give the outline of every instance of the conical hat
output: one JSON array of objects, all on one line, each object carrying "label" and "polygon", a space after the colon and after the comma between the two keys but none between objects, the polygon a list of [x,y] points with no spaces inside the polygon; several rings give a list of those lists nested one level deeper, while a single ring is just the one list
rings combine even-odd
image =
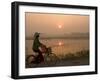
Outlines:
[{"label": "conical hat", "polygon": [[34,35],[34,38],[38,36],[40,33],[36,32]]}]

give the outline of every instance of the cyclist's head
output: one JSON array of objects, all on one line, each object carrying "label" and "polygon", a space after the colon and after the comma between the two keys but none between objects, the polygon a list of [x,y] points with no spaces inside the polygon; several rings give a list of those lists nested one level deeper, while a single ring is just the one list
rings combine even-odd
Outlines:
[{"label": "cyclist's head", "polygon": [[36,32],[35,31],[34,38],[39,37],[40,33]]}]

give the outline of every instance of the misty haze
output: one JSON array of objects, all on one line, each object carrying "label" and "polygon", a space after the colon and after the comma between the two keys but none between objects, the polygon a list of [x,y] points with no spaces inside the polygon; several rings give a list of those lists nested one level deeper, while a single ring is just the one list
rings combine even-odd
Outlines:
[{"label": "misty haze", "polygon": [[[87,15],[80,15],[62,14],[58,14],[36,13],[26,12],[25,15],[25,36],[26,41],[25,42],[25,46],[26,58],[29,56],[34,55],[35,53],[32,49],[32,47],[34,39],[34,35],[36,32],[40,33],[39,41],[43,44],[47,46],[45,47],[49,47],[52,49],[52,53],[56,56],[49,57],[49,59],[54,58],[54,60],[38,64],[31,63],[31,62],[33,58],[28,59],[29,62],[28,63],[26,59],[26,67],[26,68],[43,67],[66,66],[70,66],[85,65],[89,65],[89,16]],[[46,58],[48,58],[47,56]]]}]

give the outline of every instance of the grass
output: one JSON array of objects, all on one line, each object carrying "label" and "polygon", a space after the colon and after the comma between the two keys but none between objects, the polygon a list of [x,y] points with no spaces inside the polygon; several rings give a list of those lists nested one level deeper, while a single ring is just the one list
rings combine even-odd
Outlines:
[{"label": "grass", "polygon": [[[53,66],[66,66],[64,65],[68,66],[81,65],[85,65],[89,64],[89,60],[88,62],[89,58],[89,50],[82,50],[74,53],[70,53],[64,54],[58,56],[52,55],[49,57],[48,58],[49,60],[45,60],[45,61],[42,65],[41,63],[39,64],[28,63],[26,64],[26,68],[40,67],[46,67],[50,66],[48,67]],[[53,60],[50,60],[51,58]]]},{"label": "grass", "polygon": [[89,50],[83,50],[73,53],[69,53],[62,55],[59,56],[59,59],[62,60],[77,59],[88,58],[89,58]]}]

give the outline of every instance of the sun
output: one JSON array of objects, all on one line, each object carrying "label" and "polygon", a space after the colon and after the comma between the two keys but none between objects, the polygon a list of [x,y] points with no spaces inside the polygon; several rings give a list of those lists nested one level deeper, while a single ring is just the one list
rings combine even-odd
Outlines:
[{"label": "sun", "polygon": [[58,25],[58,28],[61,29],[62,27],[62,25]]}]

